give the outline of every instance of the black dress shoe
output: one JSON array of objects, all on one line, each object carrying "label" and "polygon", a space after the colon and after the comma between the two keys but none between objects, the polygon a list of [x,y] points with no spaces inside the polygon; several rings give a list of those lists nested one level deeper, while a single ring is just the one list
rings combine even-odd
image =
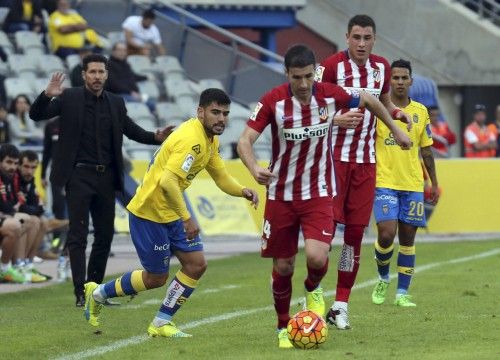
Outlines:
[{"label": "black dress shoe", "polygon": [[76,298],[76,307],[84,307],[85,305],[85,297],[82,293],[81,295],[77,295]]},{"label": "black dress shoe", "polygon": [[106,306],[120,306],[121,304],[121,303],[109,300],[110,299],[106,299],[104,303],[102,303]]}]

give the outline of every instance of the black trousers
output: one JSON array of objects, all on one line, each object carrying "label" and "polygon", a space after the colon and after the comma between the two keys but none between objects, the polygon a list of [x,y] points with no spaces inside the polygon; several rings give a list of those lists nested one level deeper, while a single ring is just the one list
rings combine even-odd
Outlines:
[{"label": "black trousers", "polygon": [[[67,219],[68,217],[67,212],[67,208],[64,187],[58,186],[54,184],[51,184],[52,204],[52,213],[56,219]],[[54,230],[53,233],[53,238],[61,238],[62,232],[59,230]]]},{"label": "black trousers", "polygon": [[[66,197],[69,219],[69,229],[67,243],[70,259],[75,295],[78,296],[84,294],[84,283],[89,280],[100,284],[103,280],[114,232],[115,202],[115,170],[107,169],[103,172],[98,172],[94,169],[76,167],[73,171],[71,178],[66,186]],[[89,212],[92,217],[94,229],[94,238],[88,264],[88,271],[86,272],[86,251],[89,221]]]}]

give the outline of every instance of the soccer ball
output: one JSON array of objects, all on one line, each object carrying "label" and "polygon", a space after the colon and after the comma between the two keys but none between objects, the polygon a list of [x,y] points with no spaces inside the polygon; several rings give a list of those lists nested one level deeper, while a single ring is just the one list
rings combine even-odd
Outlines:
[{"label": "soccer ball", "polygon": [[305,349],[303,350],[309,349],[318,348],[320,344],[325,343],[328,332],[327,324],[320,315],[312,311],[307,310],[303,310],[294,315],[289,321],[287,326],[288,338],[296,348]]}]

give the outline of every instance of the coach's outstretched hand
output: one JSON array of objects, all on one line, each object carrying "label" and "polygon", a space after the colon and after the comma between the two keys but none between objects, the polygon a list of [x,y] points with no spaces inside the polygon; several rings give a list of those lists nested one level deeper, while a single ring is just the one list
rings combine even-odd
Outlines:
[{"label": "coach's outstretched hand", "polygon": [[51,77],[46,89],[45,90],[45,95],[50,98],[58,96],[64,91],[63,83],[65,79],[65,74],[61,72],[55,72]]},{"label": "coach's outstretched hand", "polygon": [[246,188],[245,187],[242,191],[242,194],[245,199],[249,200],[255,209],[257,209],[257,208],[259,201],[258,195],[256,191],[252,189]]},{"label": "coach's outstretched hand", "polygon": [[169,125],[161,129],[157,129],[155,133],[155,140],[160,143],[161,143],[171,134],[175,127],[174,125]]}]

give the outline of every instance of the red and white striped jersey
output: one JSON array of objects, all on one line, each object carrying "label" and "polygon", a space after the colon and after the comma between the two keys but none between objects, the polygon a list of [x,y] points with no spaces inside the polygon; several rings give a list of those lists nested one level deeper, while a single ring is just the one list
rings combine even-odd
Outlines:
[{"label": "red and white striped jersey", "polygon": [[273,89],[262,97],[247,123],[249,127],[261,133],[269,125],[271,126],[272,140],[272,157],[269,167],[270,171],[277,176],[267,188],[267,199],[287,201],[308,199],[335,195],[335,179],[333,166],[331,140],[333,115],[340,109],[346,109],[359,106],[359,93],[350,94],[337,85],[322,83],[314,83],[311,101],[309,105],[303,105],[293,96],[289,84],[283,84]]},{"label": "red and white striped jersey", "polygon": [[[378,55],[371,54],[363,67],[356,64],[349,58],[348,50],[337,53],[324,60],[316,70],[315,81],[327,82],[337,84],[348,90],[367,91],[378,98],[382,94],[389,92],[390,88],[390,66],[386,59]],[[346,129],[334,126],[332,135],[332,139],[334,148],[334,159],[338,161],[361,163],[376,163],[375,153],[376,117],[364,108],[364,120],[354,129]]]}]

